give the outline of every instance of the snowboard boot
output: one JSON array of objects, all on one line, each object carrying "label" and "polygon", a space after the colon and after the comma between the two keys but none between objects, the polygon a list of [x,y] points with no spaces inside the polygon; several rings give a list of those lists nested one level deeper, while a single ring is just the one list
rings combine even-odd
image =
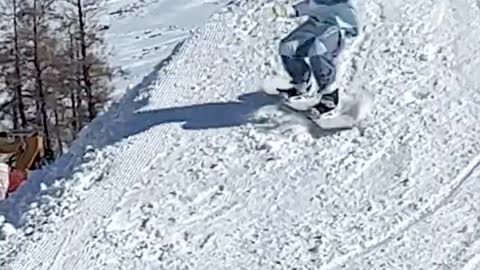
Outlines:
[{"label": "snowboard boot", "polygon": [[298,96],[303,94],[309,92],[312,87],[311,83],[307,82],[295,83],[291,81],[290,83],[293,87],[285,88],[277,88],[277,91],[287,100],[295,96]]},{"label": "snowboard boot", "polygon": [[323,94],[321,98],[310,110],[310,117],[316,119],[320,118],[322,115],[327,113],[333,110],[338,106],[339,100],[339,92],[338,88],[333,91],[329,93]]}]

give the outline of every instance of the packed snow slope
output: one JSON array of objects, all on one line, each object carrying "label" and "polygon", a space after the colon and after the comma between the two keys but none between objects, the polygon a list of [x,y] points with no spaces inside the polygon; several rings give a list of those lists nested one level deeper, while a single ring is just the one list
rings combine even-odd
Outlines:
[{"label": "packed snow slope", "polygon": [[317,132],[300,120],[279,121],[284,115],[273,108],[271,99],[262,95],[257,86],[263,77],[280,67],[276,53],[279,39],[299,22],[290,20],[271,20],[263,16],[262,7],[271,0],[236,1],[213,16],[187,40],[176,47],[170,61],[160,63],[144,81],[129,91],[118,106],[99,118],[84,135],[68,157],[29,184],[45,183],[38,196],[29,197],[20,193],[12,199],[7,221],[16,223],[17,229],[4,225],[3,233],[9,232],[2,243],[3,269],[360,269],[480,269],[480,126],[477,120],[480,115],[480,49],[479,24],[480,6],[475,0],[364,0],[357,4],[363,27],[362,33],[341,56],[338,85],[350,91],[369,91],[375,94],[375,107],[370,117],[358,128],[335,133]]},{"label": "packed snow slope", "polygon": [[98,21],[109,27],[104,36],[109,47],[110,57],[110,64],[122,69],[122,76],[118,76],[114,81],[115,87],[114,97],[121,97],[128,86],[138,84],[146,74],[150,73],[158,63],[169,56],[176,45],[184,40],[189,36],[192,29],[205,23],[212,13],[227,2],[226,0],[145,0],[141,1],[125,0],[106,0],[100,9]]}]

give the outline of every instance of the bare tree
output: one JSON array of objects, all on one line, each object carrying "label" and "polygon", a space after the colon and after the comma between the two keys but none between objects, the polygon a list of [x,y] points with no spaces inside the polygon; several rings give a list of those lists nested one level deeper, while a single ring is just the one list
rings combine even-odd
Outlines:
[{"label": "bare tree", "polygon": [[87,119],[90,121],[94,119],[97,114],[95,91],[95,87],[92,76],[92,68],[98,59],[99,58],[91,56],[95,55],[93,51],[97,45],[103,41],[98,36],[101,26],[94,21],[94,16],[98,10],[98,7],[102,5],[103,1],[85,0],[64,0],[70,6],[68,16],[74,21],[77,26],[75,36],[78,42],[79,50],[79,61],[81,64],[82,83],[86,96],[86,101],[88,114]]},{"label": "bare tree", "polygon": [[[38,114],[37,125],[42,127],[44,133],[46,138],[46,148],[51,149],[49,118],[48,111],[46,105],[46,86],[44,82],[44,78],[43,73],[50,65],[51,52],[48,44],[50,40],[49,21],[49,16],[54,0],[33,0],[33,3],[26,3],[23,12],[26,17],[25,24],[25,37],[31,45],[30,52],[31,56],[29,62],[33,65],[32,78],[34,81],[34,90],[35,102]],[[31,28],[31,32],[27,30]]]},{"label": "bare tree", "polygon": [[0,95],[7,95],[6,101],[0,104],[0,111],[11,118],[14,128],[29,127],[42,129],[46,139],[46,148],[61,154],[78,132],[94,118],[108,99],[112,72],[102,53],[103,40],[101,36],[100,25],[93,20],[99,2],[92,0],[6,0],[0,6]]},{"label": "bare tree", "polygon": [[6,29],[12,29],[10,33],[5,33],[7,38],[6,42],[10,48],[14,59],[12,63],[10,54],[8,61],[2,64],[13,64],[14,70],[14,74],[9,81],[14,91],[14,95],[13,104],[17,106],[12,107],[12,112],[14,119],[13,123],[15,128],[17,127],[19,119],[21,127],[27,127],[27,120],[25,112],[24,98],[22,92],[21,60],[21,53],[19,43],[20,43],[18,31],[18,0],[11,0],[2,2],[0,9],[4,11],[0,16],[1,16],[11,23],[12,27]]}]

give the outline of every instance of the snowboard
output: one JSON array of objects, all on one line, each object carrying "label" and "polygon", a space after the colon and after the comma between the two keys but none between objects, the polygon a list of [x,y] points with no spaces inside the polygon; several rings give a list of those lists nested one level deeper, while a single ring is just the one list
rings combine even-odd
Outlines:
[{"label": "snowboard", "polygon": [[280,93],[277,89],[291,87],[289,80],[280,76],[274,76],[263,81],[262,89],[267,95],[280,96],[281,98],[280,104],[283,109],[301,115],[309,120],[322,129],[328,130],[331,129],[347,129],[355,127],[359,122],[367,117],[373,106],[373,95],[364,91],[351,94],[341,93],[339,105],[333,110],[319,116],[315,114],[313,109],[310,109],[319,101],[311,100],[309,104],[305,104],[306,110],[296,110],[288,105],[287,98]]}]

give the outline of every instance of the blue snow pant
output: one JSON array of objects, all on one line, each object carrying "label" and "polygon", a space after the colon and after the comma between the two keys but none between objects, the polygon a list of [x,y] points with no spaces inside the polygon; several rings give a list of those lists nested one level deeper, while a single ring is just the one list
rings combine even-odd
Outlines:
[{"label": "blue snow pant", "polygon": [[[283,66],[292,79],[292,83],[297,84],[307,82],[310,78],[312,73],[318,84],[320,93],[327,88],[330,84],[334,82],[336,74],[335,59],[339,54],[344,44],[341,29],[336,25],[321,23],[314,18],[310,18],[294,30],[280,42],[279,51],[282,61]],[[305,59],[309,59],[310,67],[307,63]]]}]

